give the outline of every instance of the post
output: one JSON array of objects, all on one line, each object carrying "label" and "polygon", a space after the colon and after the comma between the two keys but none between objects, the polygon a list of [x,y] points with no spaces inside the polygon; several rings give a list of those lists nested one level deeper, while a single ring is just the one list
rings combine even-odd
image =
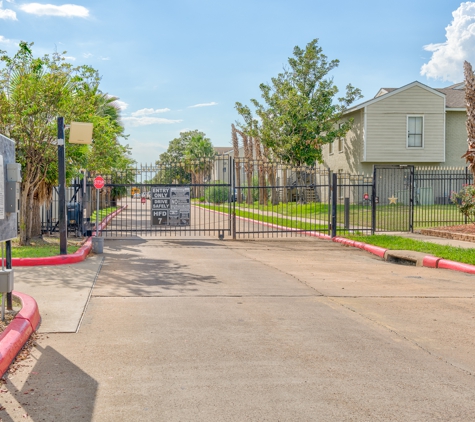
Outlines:
[{"label": "post", "polygon": [[96,218],[95,233],[95,237],[98,237],[98,229],[99,231],[98,225],[99,207],[99,189],[96,189]]},{"label": "post", "polygon": [[66,182],[65,157],[65,148],[64,125],[64,117],[58,117],[57,119],[58,165],[58,180],[59,188],[58,192],[59,202],[59,208],[58,212],[59,224],[60,251],[60,255],[67,255],[67,229],[66,206],[66,191],[65,186]]},{"label": "post", "polygon": [[371,208],[372,212],[371,217],[371,234],[374,235],[376,230],[376,182],[377,174],[376,165],[373,169],[372,191],[371,200]]},{"label": "post", "polygon": [[[6,269],[12,269],[12,241],[7,239],[6,244]],[[11,291],[6,295],[7,303],[7,310],[13,310],[12,295]]]},{"label": "post", "polygon": [[331,212],[331,236],[332,238],[336,237],[337,214],[337,192],[338,174],[333,172],[332,177],[332,186],[331,190],[332,194],[332,200],[331,205],[332,203]]},{"label": "post", "polygon": [[344,199],[344,226],[346,230],[349,230],[350,228],[350,198],[346,197]]}]

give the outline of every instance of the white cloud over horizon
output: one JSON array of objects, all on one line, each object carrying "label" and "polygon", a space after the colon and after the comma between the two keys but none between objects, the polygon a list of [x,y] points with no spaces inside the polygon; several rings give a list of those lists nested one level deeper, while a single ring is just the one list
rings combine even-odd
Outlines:
[{"label": "white cloud over horizon", "polygon": [[20,5],[20,9],[26,13],[33,14],[39,16],[48,16],[71,17],[78,17],[85,18],[89,16],[89,10],[85,7],[73,4],[66,4],[58,6],[50,4],[30,3],[25,3],[27,4]]},{"label": "white cloud over horizon", "polygon": [[167,112],[172,111],[168,108],[158,109],[148,108],[144,108],[131,113],[131,115],[135,117],[148,116],[155,114],[158,114]]},{"label": "white cloud over horizon", "polygon": [[455,83],[463,80],[463,62],[466,60],[470,62],[475,62],[475,2],[464,2],[452,13],[453,19],[451,23],[446,27],[446,41],[442,43],[434,43],[424,46],[424,49],[432,53],[430,60],[421,67],[420,73],[428,78],[454,82]]},{"label": "white cloud over horizon", "polygon": [[132,127],[136,127],[157,124],[173,124],[182,122],[182,120],[176,120],[147,116],[141,117],[122,117],[121,121],[128,124]]},{"label": "white cloud over horizon", "polygon": [[3,9],[3,1],[0,1],[0,19],[5,19],[5,20],[9,19],[13,20],[17,20],[16,13],[16,12],[10,9]]},{"label": "white cloud over horizon", "polygon": [[211,102],[207,103],[202,103],[187,107],[190,108],[196,108],[205,107],[214,106],[218,104],[217,102]]},{"label": "white cloud over horizon", "polygon": [[128,103],[125,102],[120,100],[115,100],[114,103],[121,111],[126,110],[128,106]]}]

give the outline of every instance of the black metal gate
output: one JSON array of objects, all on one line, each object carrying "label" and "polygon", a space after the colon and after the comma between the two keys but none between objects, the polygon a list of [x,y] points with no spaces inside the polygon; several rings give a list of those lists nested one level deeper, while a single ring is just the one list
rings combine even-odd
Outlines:
[{"label": "black metal gate", "polygon": [[[139,167],[101,176],[105,179],[105,187],[98,192],[93,186],[93,175],[88,179],[88,208],[86,213],[92,227],[96,222],[96,207],[100,209],[99,223],[106,215],[114,213],[114,217],[110,219],[102,229],[102,236],[109,237],[158,236],[211,236],[222,237],[226,234],[231,235],[231,197],[232,178],[230,174],[230,157],[219,157],[215,159],[192,160]],[[219,212],[215,210],[216,206],[210,204],[219,204]]]},{"label": "black metal gate", "polygon": [[373,232],[394,232],[413,231],[414,187],[414,166],[408,166],[395,165],[391,166],[374,166],[373,181],[372,206],[373,210],[372,217],[373,218],[372,227]]}]

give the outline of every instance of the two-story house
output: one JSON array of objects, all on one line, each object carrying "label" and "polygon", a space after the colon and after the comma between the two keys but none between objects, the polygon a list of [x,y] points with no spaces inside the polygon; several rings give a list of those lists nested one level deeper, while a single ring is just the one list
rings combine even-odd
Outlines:
[{"label": "two-story house", "polygon": [[353,126],[346,136],[324,147],[323,156],[325,165],[334,171],[371,174],[374,164],[409,164],[419,166],[450,167],[465,167],[465,161],[461,157],[467,149],[466,116],[464,84],[460,83],[441,89],[433,89],[417,81],[399,88],[381,88],[374,98],[348,109],[344,115],[344,119],[353,119]]}]

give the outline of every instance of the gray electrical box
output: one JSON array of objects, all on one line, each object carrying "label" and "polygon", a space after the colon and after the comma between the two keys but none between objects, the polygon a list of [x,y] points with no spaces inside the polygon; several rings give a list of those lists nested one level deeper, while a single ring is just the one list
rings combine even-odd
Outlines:
[{"label": "gray electrical box", "polygon": [[13,291],[14,281],[14,277],[13,270],[11,269],[3,269],[5,270],[0,270],[0,292],[3,293],[10,293]]},{"label": "gray electrical box", "polygon": [[10,163],[6,165],[7,173],[7,181],[10,182],[15,182],[19,183],[22,181],[21,174],[21,164],[17,163]]},{"label": "gray electrical box", "polygon": [[20,184],[16,182],[10,181],[5,182],[5,213],[16,213],[19,211],[20,193]]},{"label": "gray electrical box", "polygon": [[8,138],[0,134],[0,242],[10,240],[16,238],[18,234],[18,201],[20,197],[21,166],[15,162],[15,142]]}]

